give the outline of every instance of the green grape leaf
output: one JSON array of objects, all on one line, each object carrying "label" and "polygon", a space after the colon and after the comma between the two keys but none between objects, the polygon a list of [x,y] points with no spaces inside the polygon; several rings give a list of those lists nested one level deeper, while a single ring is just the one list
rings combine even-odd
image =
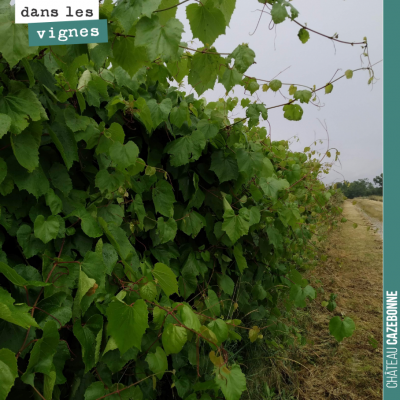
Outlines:
[{"label": "green grape leaf", "polygon": [[294,306],[302,308],[306,307],[306,301],[305,301],[307,297],[314,298],[315,298],[315,293],[314,289],[310,286],[305,286],[307,287],[303,288],[299,285],[296,284],[291,286],[290,293],[290,300],[294,301]]},{"label": "green grape leaf", "polygon": [[222,150],[213,153],[211,157],[211,163],[210,170],[215,172],[220,182],[220,183],[231,180],[236,180],[238,177],[238,166],[237,161],[234,155],[230,151],[229,153]]},{"label": "green grape leaf", "polygon": [[327,94],[331,93],[333,89],[333,85],[330,83],[326,85],[325,88],[325,94]]},{"label": "green grape leaf", "polygon": [[10,14],[0,14],[0,52],[12,69],[20,60],[32,54],[36,54],[38,50],[38,46],[29,46],[28,30],[25,24],[16,24],[14,20],[14,13]]},{"label": "green grape leaf", "polygon": [[222,225],[222,229],[228,236],[233,244],[242,236],[247,235],[249,228],[249,214],[246,213],[247,209],[240,209],[237,216],[225,198],[223,200],[225,211],[223,216],[224,220]]},{"label": "green grape leaf", "polygon": [[11,126],[12,122],[12,121],[11,117],[5,114],[0,114],[0,138],[2,138],[9,130]]},{"label": "green grape leaf", "polygon": [[277,200],[278,192],[281,190],[287,189],[289,186],[289,182],[283,179],[277,179],[276,177],[272,177],[266,178],[262,177],[261,179],[260,177],[260,184],[259,184],[265,195],[271,198],[275,201]]},{"label": "green grape leaf", "polygon": [[206,140],[202,132],[197,130],[191,134],[180,138],[168,143],[164,150],[167,153],[171,155],[170,162],[172,166],[178,167],[199,159],[206,144]]},{"label": "green grape leaf", "polygon": [[123,168],[123,169],[135,164],[137,157],[139,153],[139,149],[136,144],[132,141],[130,141],[124,145],[117,141],[113,143],[109,150],[110,157],[112,161],[118,165],[118,167]]},{"label": "green grape leaf", "polygon": [[140,294],[141,298],[145,300],[152,301],[156,298],[157,294],[157,288],[153,282],[148,282],[140,288]]},{"label": "green grape leaf", "polygon": [[186,305],[183,305],[179,310],[182,323],[186,326],[191,329],[199,332],[200,330],[201,324],[199,319],[197,315],[193,312],[192,308]]},{"label": "green grape leaf", "polygon": [[97,213],[98,217],[100,217],[104,219],[107,223],[112,223],[118,226],[120,226],[122,223],[124,219],[124,208],[118,205],[114,204],[110,204],[105,207],[98,208]]},{"label": "green grape leaf", "polygon": [[145,47],[136,47],[134,44],[134,38],[126,37],[118,37],[114,42],[113,52],[114,56],[112,59],[112,62],[124,69],[128,74],[132,77],[143,67],[150,64]]},{"label": "green grape leaf", "polygon": [[248,125],[250,129],[254,126],[258,125],[259,121],[260,114],[265,121],[268,117],[268,112],[264,105],[262,104],[250,104],[247,109],[246,112],[246,117],[249,118]]},{"label": "green grape leaf", "polygon": [[245,108],[250,104],[251,100],[249,98],[245,98],[241,100],[241,105],[244,109]]},{"label": "green grape leaf", "polygon": [[53,364],[52,367],[48,375],[44,375],[43,394],[46,399],[51,399],[52,397],[53,392],[57,373]]},{"label": "green grape leaf", "polygon": [[28,225],[24,224],[25,225],[21,225],[17,232],[17,239],[20,246],[22,247],[25,257],[30,258],[44,251],[45,245],[41,240],[36,238],[32,232],[32,228]]},{"label": "green grape leaf", "polygon": [[190,27],[194,38],[198,38],[205,45],[211,46],[220,34],[225,34],[225,30],[227,25],[224,14],[218,8],[214,7],[213,2],[208,2],[204,4],[191,4],[186,7],[186,14],[189,21]]},{"label": "green grape leaf", "polygon": [[253,206],[250,210],[249,225],[251,226],[260,222],[261,216],[260,210],[257,206]]},{"label": "green grape leaf", "polygon": [[30,173],[25,169],[14,159],[8,162],[8,169],[10,177],[13,179],[19,190],[26,190],[37,198],[47,193],[49,189],[49,183],[43,170],[40,166],[31,173]]},{"label": "green grape leaf", "polygon": [[176,61],[172,61],[167,64],[168,69],[171,74],[175,80],[179,83],[189,74],[189,69],[188,65],[189,63],[187,58],[181,58],[180,60]]},{"label": "green grape leaf", "polygon": [[307,29],[301,28],[298,33],[298,36],[301,42],[304,44],[309,40],[310,36],[310,35]]},{"label": "green grape leaf", "polygon": [[234,50],[229,57],[234,58],[235,60],[234,66],[238,72],[243,73],[253,64],[255,59],[255,55],[254,51],[249,48],[247,44],[242,44],[238,46]]},{"label": "green grape leaf", "polygon": [[35,220],[34,227],[34,233],[37,238],[41,240],[45,244],[52,240],[56,238],[60,228],[60,222],[56,216],[50,216],[46,219],[43,215],[38,215]]},{"label": "green grape leaf", "polygon": [[272,80],[269,84],[269,87],[272,91],[277,92],[282,86],[282,82],[280,80],[274,79],[276,80]]},{"label": "green grape leaf", "polygon": [[[33,91],[29,89],[23,89],[15,93],[9,94],[0,98],[0,113],[5,114],[11,119],[11,124],[9,128],[10,132],[17,135],[29,126],[28,117],[33,121],[48,120],[47,115],[42,105]],[[5,126],[9,125],[8,124],[6,119]]]},{"label": "green grape leaf", "polygon": [[58,344],[60,339],[57,324],[54,320],[51,320],[46,323],[43,329],[43,335],[40,339],[36,341],[30,355],[28,367],[22,376],[21,379],[24,383],[29,384],[34,387],[35,373],[41,373],[49,376],[53,369],[53,357],[57,350]]},{"label": "green grape leaf", "polygon": [[[88,277],[95,280],[97,285],[100,286],[100,289],[104,288],[105,282],[105,274],[106,266],[103,260],[102,254],[96,252],[88,251],[85,255],[83,260],[81,264],[82,270]],[[90,293],[87,294],[90,295]]]},{"label": "green grape leaf", "polygon": [[[220,64],[224,64],[224,59],[220,57],[214,48],[209,49],[207,48],[200,48],[198,52],[195,53],[191,60],[190,66],[191,66],[188,78],[188,83],[192,85],[198,95],[203,94],[206,90],[213,89],[220,69]],[[202,53],[203,49],[207,53]]]},{"label": "green grape leaf", "polygon": [[27,313],[31,308],[26,305],[14,305],[15,300],[11,296],[7,291],[0,287],[0,318],[11,323],[18,325],[26,329],[32,326],[38,328],[40,328],[36,321],[31,315]]},{"label": "green grape leaf", "polygon": [[294,93],[294,97],[296,100],[300,100],[301,103],[309,103],[310,100],[312,96],[312,92],[308,90],[303,90],[299,91],[299,90]]},{"label": "green grape leaf", "polygon": [[187,340],[187,331],[184,327],[176,326],[172,323],[168,323],[164,328],[162,335],[162,342],[166,355],[175,354],[179,353],[181,351]]},{"label": "green grape leaf", "polygon": [[65,342],[59,341],[58,344],[57,351],[53,358],[53,362],[56,372],[56,376],[55,385],[61,385],[67,382],[67,378],[63,375],[64,366],[66,361],[70,359],[71,357],[67,343]]},{"label": "green grape leaf", "polygon": [[297,121],[301,120],[303,114],[303,110],[300,105],[296,104],[288,104],[283,107],[284,115],[285,118],[291,121]]},{"label": "green grape leaf", "polygon": [[182,101],[179,106],[174,107],[171,112],[170,115],[170,119],[171,123],[175,125],[179,128],[187,121],[189,125],[190,119],[190,115],[188,106],[186,102]]},{"label": "green grape leaf", "polygon": [[73,132],[82,131],[86,130],[87,127],[90,123],[90,119],[87,117],[82,117],[78,115],[73,107],[69,107],[64,110],[65,121],[67,125],[71,130]]},{"label": "green grape leaf", "polygon": [[152,197],[154,204],[156,212],[157,212],[167,217],[173,217],[174,209],[173,205],[175,202],[175,198],[172,186],[167,182],[163,180],[158,181],[155,187],[152,191]]},{"label": "green grape leaf", "polygon": [[123,173],[119,171],[115,171],[110,173],[105,169],[99,171],[96,175],[95,180],[95,185],[99,188],[101,192],[106,192],[110,193],[114,192],[124,183],[125,177]]},{"label": "green grape leaf", "polygon": [[211,139],[215,137],[218,133],[219,130],[217,125],[211,123],[207,120],[202,120],[198,121],[196,129],[201,132],[204,136],[207,139]]},{"label": "green grape leaf", "polygon": [[118,123],[113,122],[109,128],[105,130],[103,135],[98,139],[98,144],[96,149],[96,153],[99,154],[104,153],[108,154],[111,147],[117,142],[123,145],[125,136],[122,126]]},{"label": "green grape leaf", "polygon": [[242,246],[240,243],[236,243],[238,244],[235,244],[233,252],[236,262],[241,273],[243,274],[244,268],[245,270],[248,266],[247,267],[247,262],[244,256],[243,255],[243,251]]},{"label": "green grape leaf", "polygon": [[274,23],[277,24],[281,23],[289,16],[286,9],[286,0],[285,2],[281,1],[278,1],[273,4],[271,12],[271,16]]},{"label": "green grape leaf", "polygon": [[2,378],[0,384],[0,399],[5,400],[7,397],[9,392],[13,386],[15,380],[18,376],[18,372],[17,361],[13,352],[8,349],[4,348],[0,350],[0,372]]},{"label": "green grape leaf", "polygon": [[122,260],[127,260],[129,256],[136,255],[135,249],[129,241],[125,231],[117,226],[113,224],[108,224],[100,217],[98,217],[99,224],[102,228],[108,239],[119,255]]},{"label": "green grape leaf", "polygon": [[160,23],[163,24],[167,22],[170,18],[174,18],[176,14],[177,10],[177,6],[179,2],[179,0],[162,0],[158,8],[158,9],[161,12],[157,12],[160,20]]},{"label": "green grape leaf", "polygon": [[66,166],[68,170],[72,167],[74,161],[79,161],[78,150],[76,141],[73,132],[67,127],[63,121],[54,121],[49,128],[49,133],[54,143],[59,151]]},{"label": "green grape leaf", "polygon": [[[94,47],[88,46],[91,61],[93,61],[95,65],[96,70],[99,70],[105,63],[108,57],[113,57],[112,43],[109,42],[105,43],[99,43],[92,46]],[[80,101],[85,102],[82,95],[80,100],[77,94],[78,100],[82,114],[86,106],[86,105]]]},{"label": "green grape leaf", "polygon": [[56,162],[51,167],[49,171],[50,180],[52,185],[57,189],[61,191],[64,195],[68,195],[72,189],[72,182],[67,170],[65,166],[61,164]]},{"label": "green grape leaf", "polygon": [[174,293],[178,293],[178,288],[176,275],[173,272],[170,267],[162,263],[156,263],[154,269],[150,272],[152,272],[154,278],[160,286],[164,292],[168,297]]},{"label": "green grape leaf", "polygon": [[[100,381],[96,381],[98,382],[93,382],[86,390],[84,399],[87,400],[96,400],[106,395],[106,390],[104,386],[104,383]],[[122,393],[125,393],[123,392],[120,394],[122,399]]]},{"label": "green grape leaf", "polygon": [[85,88],[86,99],[87,103],[91,106],[100,107],[101,102],[109,99],[108,90],[107,91],[108,83],[101,76],[92,75],[92,79],[88,81],[88,82]]},{"label": "green grape leaf", "polygon": [[208,295],[205,300],[205,304],[207,309],[206,315],[207,314],[215,318],[221,315],[221,307],[219,299],[217,295],[213,290],[209,289],[207,295],[208,293]]},{"label": "green grape leaf", "polygon": [[228,339],[228,327],[226,323],[222,320],[220,319],[216,319],[207,325],[210,330],[214,333],[217,338],[218,342],[219,345]]},{"label": "green grape leaf", "polygon": [[4,263],[0,261],[0,273],[1,273],[11,282],[16,286],[25,287],[33,286],[34,287],[41,287],[50,286],[51,284],[52,283],[48,283],[37,281],[26,280],[13,269]]},{"label": "green grape leaf", "polygon": [[124,86],[135,92],[139,87],[139,81],[133,77],[133,78],[120,66],[116,67],[118,68],[113,69],[113,72],[116,80],[119,86]]},{"label": "green grape leaf", "polygon": [[135,115],[139,117],[140,121],[143,123],[146,128],[147,132],[151,132],[153,128],[154,127],[150,110],[145,99],[141,97],[135,101],[135,106],[136,108]]},{"label": "green grape leaf", "polygon": [[122,355],[133,346],[134,346],[140,350],[142,338],[148,326],[148,312],[146,303],[141,298],[132,305],[128,305],[119,301],[115,301],[109,304],[106,313],[107,313],[108,323],[107,331],[114,339]]},{"label": "green grape leaf", "polygon": [[289,95],[294,95],[296,93],[297,89],[297,87],[292,84],[291,86],[290,84],[289,91]]},{"label": "green grape leaf", "polygon": [[235,284],[233,280],[226,274],[219,276],[219,284],[221,288],[225,293],[229,295],[233,295]]},{"label": "green grape leaf", "polygon": [[349,69],[350,70],[346,70],[345,75],[347,79],[351,79],[353,76],[353,71]]},{"label": "green grape leaf", "polygon": [[185,216],[178,223],[179,229],[183,231],[186,235],[190,236],[194,239],[206,224],[204,217],[200,214],[193,210],[187,212]]},{"label": "green grape leaf", "polygon": [[231,367],[230,371],[227,367],[220,368],[216,368],[215,382],[219,387],[227,400],[239,400],[246,389],[246,379],[240,368],[240,366],[235,364]]},{"label": "green grape leaf", "polygon": [[41,300],[37,305],[39,309],[35,311],[35,318],[40,327],[44,328],[43,327],[48,321],[52,320],[52,316],[58,319],[62,325],[66,324],[71,320],[72,314],[72,297],[63,292],[59,292],[52,295]]},{"label": "green grape leaf", "polygon": [[20,165],[21,165],[29,171],[27,172],[31,172],[39,166],[39,148],[41,140],[42,130],[40,125],[33,125],[33,124],[17,136],[11,135],[11,143],[14,154]]},{"label": "green grape leaf", "polygon": [[330,333],[334,336],[337,341],[340,342],[345,338],[347,337],[351,337],[355,329],[355,325],[354,321],[350,318],[346,317],[342,320],[340,316],[336,316],[331,319],[329,325],[329,329]]},{"label": "green grape leaf", "polygon": [[243,75],[237,71],[235,67],[231,68],[225,68],[225,72],[219,80],[219,81],[225,88],[228,93],[234,86],[235,86],[240,84],[242,80]]},{"label": "green grape leaf", "polygon": [[99,225],[99,224],[93,216],[87,210],[83,208],[78,209],[72,213],[73,216],[78,217],[81,221],[81,227],[84,233],[90,237],[92,238],[96,238],[102,236],[103,233]]},{"label": "green grape leaf", "polygon": [[55,193],[53,189],[49,189],[45,196],[46,205],[51,209],[52,215],[56,215],[60,213],[61,212],[63,207],[61,199]]},{"label": "green grape leaf", "polygon": [[298,17],[299,15],[299,13],[297,9],[290,3],[285,3],[290,7],[291,17],[292,20]]},{"label": "green grape leaf", "polygon": [[244,86],[245,90],[251,91],[249,92],[252,94],[254,94],[259,88],[259,84],[258,84],[256,79],[255,78],[245,77],[242,82],[241,85]]},{"label": "green grape leaf", "polygon": [[272,226],[270,226],[266,229],[269,241],[273,244],[276,249],[281,249],[283,246],[283,238],[279,231],[274,227]]},{"label": "green grape leaf", "polygon": [[157,103],[156,99],[151,99],[151,100],[147,102],[148,108],[149,107],[154,128],[158,127],[163,121],[167,121],[172,108],[172,104],[171,99],[167,98],[163,99],[161,103]]},{"label": "green grape leaf", "polygon": [[151,60],[155,60],[160,57],[167,62],[170,60],[176,60],[183,29],[183,24],[178,20],[174,18],[169,19],[166,23],[161,24],[157,15],[152,15],[151,18],[142,17],[136,26],[136,31],[135,46],[144,46],[147,50],[148,56]]},{"label": "green grape leaf", "polygon": [[142,197],[138,194],[136,194],[135,198],[133,201],[133,208],[139,221],[139,226],[142,230],[143,228],[143,226],[144,220],[146,216],[146,211],[143,204]]},{"label": "green grape leaf", "polygon": [[82,350],[82,358],[85,365],[85,373],[87,372],[95,366],[99,360],[100,347],[102,338],[103,326],[103,317],[100,315],[93,315],[83,324],[80,318],[76,320],[73,326],[73,332],[75,336],[78,340],[81,346]]},{"label": "green grape leaf", "polygon": [[162,379],[163,376],[165,372],[168,368],[168,361],[166,355],[164,351],[161,347],[157,347],[155,352],[154,353],[150,353],[146,356],[145,360],[149,365],[149,369],[156,375],[158,379]]},{"label": "green grape leaf", "polygon": [[226,24],[228,27],[236,5],[236,0],[215,0],[213,1],[214,7],[215,7],[219,9],[223,14],[225,18]]},{"label": "green grape leaf", "polygon": [[166,221],[165,222],[163,217],[159,217],[157,221],[157,233],[160,239],[160,245],[169,241],[173,241],[176,235],[177,231],[177,225],[176,221],[172,218],[170,218]]},{"label": "green grape leaf", "polygon": [[96,283],[95,279],[90,278],[86,275],[87,274],[81,270],[83,269],[80,269],[79,274],[77,290],[75,297],[73,306],[72,315],[75,319],[75,317],[79,317],[81,314],[81,303],[83,298],[87,293]]},{"label": "green grape leaf", "polygon": [[127,33],[130,30],[137,20],[140,17],[144,15],[150,18],[153,12],[160,6],[161,0],[137,0],[133,2],[129,0],[120,0],[117,4],[112,11],[111,18],[116,18]]}]

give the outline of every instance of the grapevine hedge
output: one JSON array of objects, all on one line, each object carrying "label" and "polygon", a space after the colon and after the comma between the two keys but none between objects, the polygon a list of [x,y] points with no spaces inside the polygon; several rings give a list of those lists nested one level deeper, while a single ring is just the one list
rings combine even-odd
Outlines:
[{"label": "grapevine hedge", "polygon": [[[326,188],[318,179],[328,168],[323,159],[331,156],[329,151],[318,160],[314,151],[307,147],[304,153],[291,151],[287,141],[272,141],[258,122],[268,119],[268,106],[242,99],[247,118],[230,121],[227,115],[238,105],[238,99],[229,97],[210,103],[178,89],[186,77],[199,96],[218,82],[229,92],[236,84],[253,94],[258,89],[278,91],[285,87],[279,80],[265,81],[244,74],[255,61],[255,53],[244,43],[229,54],[220,53],[211,45],[228,27],[236,0],[205,0],[184,5],[193,36],[205,45],[197,50],[180,41],[184,25],[174,17],[179,2],[172,0],[106,0],[100,7],[100,18],[108,19],[109,41],[101,44],[28,47],[27,26],[14,24],[14,8],[5,0],[0,0],[0,245],[0,399],[17,399],[35,396],[42,399],[153,399],[173,393],[176,398],[238,400],[246,389],[246,378],[239,365],[233,363],[229,349],[231,342],[265,340],[269,346],[278,348],[305,339],[287,318],[293,306],[303,308],[316,292],[301,274],[319,263],[316,242],[342,218],[340,204],[332,201],[333,188]],[[281,105],[285,119],[301,120],[304,104],[317,101],[318,90],[333,91],[332,81],[318,88],[289,86],[290,101]],[[297,18],[299,12],[286,0],[268,0],[262,11],[270,10],[274,24]],[[348,318],[334,317],[328,327],[339,342],[353,333],[354,323]],[[300,24],[299,40],[305,44],[313,31]],[[363,51],[367,53],[367,42],[362,41]],[[351,78],[352,70],[342,75]]]}]

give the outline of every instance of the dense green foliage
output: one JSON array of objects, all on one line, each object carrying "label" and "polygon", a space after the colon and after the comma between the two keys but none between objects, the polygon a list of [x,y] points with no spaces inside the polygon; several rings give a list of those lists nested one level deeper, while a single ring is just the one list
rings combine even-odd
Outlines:
[{"label": "dense green foliage", "polygon": [[352,199],[358,197],[364,197],[373,195],[377,195],[382,196],[383,192],[383,174],[375,177],[373,180],[377,187],[376,187],[367,179],[358,179],[357,181],[349,182],[341,182],[336,184],[336,187],[341,190],[346,197]]},{"label": "dense green foliage", "polygon": [[[184,25],[175,18],[177,0],[120,0],[115,4],[107,0],[100,7],[100,18],[109,19],[109,43],[38,48],[28,46],[26,26],[14,24],[14,10],[6,0],[0,0],[0,245],[0,399],[40,398],[45,399],[150,399],[172,397],[192,400],[218,398],[237,400],[246,388],[246,378],[239,365],[233,363],[228,345],[245,337],[252,342],[263,340],[273,348],[305,341],[289,318],[292,307],[304,308],[316,293],[301,274],[319,263],[315,245],[341,219],[341,206],[329,200],[336,190],[326,188],[318,179],[328,169],[308,147],[304,153],[291,151],[287,141],[272,142],[258,120],[269,118],[266,105],[241,101],[247,118],[231,122],[227,117],[239,101],[229,97],[209,104],[172,86],[186,77],[199,96],[218,81],[229,91],[238,84],[252,93],[260,88],[256,78],[243,75],[256,59],[253,51],[243,43],[225,58],[211,46],[228,26],[236,0],[210,0],[188,4],[186,10],[193,36],[200,39],[206,47],[191,52],[180,40]],[[304,111],[299,103],[309,103],[317,90],[333,91],[331,82],[319,89],[299,90],[292,84],[289,89],[290,101],[282,107],[284,118],[299,121]],[[276,24],[297,17],[298,11],[286,0],[270,0],[272,19]],[[338,341],[351,335],[355,327],[351,320],[335,317],[328,328]],[[281,91],[282,82],[274,80],[264,85],[263,90]],[[310,35],[301,28],[299,38],[304,44]]]},{"label": "dense green foliage", "polygon": [[378,187],[379,188],[383,191],[383,173],[382,173],[379,175],[374,178],[373,177],[373,181]]}]

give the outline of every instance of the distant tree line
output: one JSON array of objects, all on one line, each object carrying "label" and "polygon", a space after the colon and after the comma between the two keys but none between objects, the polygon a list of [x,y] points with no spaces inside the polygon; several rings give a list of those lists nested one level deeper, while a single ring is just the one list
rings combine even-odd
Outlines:
[{"label": "distant tree line", "polygon": [[363,197],[373,195],[383,195],[383,173],[373,178],[374,185],[367,179],[360,179],[356,181],[350,182],[352,183],[346,182],[341,182],[337,184],[337,188],[340,188],[345,196],[351,199],[357,197]]}]

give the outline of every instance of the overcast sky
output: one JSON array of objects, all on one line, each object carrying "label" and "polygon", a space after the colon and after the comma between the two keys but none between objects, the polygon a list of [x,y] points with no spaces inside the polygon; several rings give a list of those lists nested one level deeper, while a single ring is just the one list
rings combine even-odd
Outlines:
[{"label": "overcast sky", "polygon": [[[361,178],[371,179],[382,172],[382,135],[383,69],[381,63],[374,67],[376,77],[380,79],[373,87],[367,84],[369,77],[367,70],[356,72],[351,80],[343,79],[334,84],[333,93],[326,95],[320,90],[320,99],[325,106],[319,109],[311,105],[303,104],[304,113],[301,122],[289,121],[283,118],[283,110],[279,108],[269,111],[269,121],[272,127],[272,140],[288,139],[297,135],[301,141],[292,145],[294,150],[302,150],[316,139],[326,139],[326,134],[318,119],[327,124],[330,140],[330,147],[337,147],[341,154],[340,158],[342,166],[338,164],[333,168],[343,174],[346,180],[351,181]],[[335,43],[336,51],[330,40],[312,33],[310,40],[303,45],[297,37],[299,26],[288,20],[276,26],[276,31],[268,29],[270,16],[265,13],[255,34],[251,36],[261,12],[254,11],[263,7],[257,1],[238,0],[228,31],[216,40],[215,45],[218,52],[231,52],[238,44],[247,43],[256,53],[256,63],[245,74],[259,78],[269,80],[287,68],[278,78],[283,82],[303,84],[320,87],[327,83],[339,68],[338,76],[347,70],[361,67],[360,55],[362,52],[361,47]],[[299,10],[300,14],[297,20],[312,29],[328,35],[339,34],[339,39],[347,41],[362,41],[365,35],[368,39],[371,63],[382,60],[383,22],[382,1],[360,0],[332,0],[328,1],[312,0],[294,0],[292,4]],[[264,93],[260,90],[257,95],[268,107],[286,102],[280,94],[269,91]],[[186,4],[178,8],[177,16],[185,25],[184,41],[192,41],[192,36],[185,13]],[[209,90],[202,95],[210,102],[224,96],[226,90],[219,83],[215,91]],[[341,175],[333,172],[323,180],[327,183],[344,179]],[[233,95],[240,99],[246,96],[242,87],[237,86]],[[245,116],[240,105],[236,117]],[[326,149],[326,140],[323,145],[319,145],[318,150]],[[197,39],[193,44],[200,48],[201,44]],[[288,87],[283,87],[283,92],[286,96]],[[269,134],[268,124],[264,121],[262,125],[266,126]]]}]

